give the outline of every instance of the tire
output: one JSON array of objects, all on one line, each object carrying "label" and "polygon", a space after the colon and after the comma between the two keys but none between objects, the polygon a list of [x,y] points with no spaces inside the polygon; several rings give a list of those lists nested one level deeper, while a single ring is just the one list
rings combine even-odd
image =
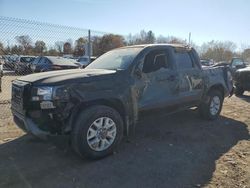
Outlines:
[{"label": "tire", "polygon": [[204,103],[203,101],[199,107],[199,112],[202,118],[208,120],[213,120],[217,119],[220,114],[222,107],[224,98],[222,92],[218,90],[212,90],[208,92],[207,97],[207,99]]},{"label": "tire", "polygon": [[235,95],[238,96],[242,96],[244,92],[244,89],[242,87],[238,86],[236,86],[235,89]]},{"label": "tire", "polygon": [[[123,121],[119,113],[114,109],[107,106],[99,105],[90,107],[83,111],[79,114],[75,124],[72,129],[71,136],[71,143],[74,151],[82,157],[85,157],[89,159],[99,159],[107,156],[113,153],[116,148],[119,144],[123,136]],[[111,131],[113,135],[111,140]],[[92,141],[94,144],[91,145]],[[109,126],[112,125],[112,127]],[[116,132],[116,134],[113,133]],[[106,142],[109,141],[109,143]]]}]

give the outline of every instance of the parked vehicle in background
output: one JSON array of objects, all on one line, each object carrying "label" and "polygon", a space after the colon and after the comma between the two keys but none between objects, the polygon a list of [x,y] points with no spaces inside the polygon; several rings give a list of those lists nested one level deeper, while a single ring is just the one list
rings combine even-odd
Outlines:
[{"label": "parked vehicle in background", "polygon": [[62,57],[47,56],[43,56],[35,59],[33,63],[31,64],[31,68],[32,72],[43,72],[56,70],[73,69],[79,68],[79,66],[75,60],[71,59],[64,58]]},{"label": "parked vehicle in background", "polygon": [[242,58],[234,57],[230,62],[224,61],[218,63],[214,66],[228,66],[230,69],[233,76],[234,76],[234,75],[236,71],[237,70],[243,68],[247,67],[246,66],[246,65],[243,59]]},{"label": "parked vehicle in background", "polygon": [[20,74],[27,74],[31,73],[31,69],[30,66],[31,64],[35,59],[37,57],[33,56],[19,56],[16,60],[16,62],[14,66],[15,73]]},{"label": "parked vehicle in background", "polygon": [[9,68],[7,67],[8,63],[8,59],[5,55],[1,55],[3,56],[0,56],[0,61],[2,62],[3,68],[4,69]]},{"label": "parked vehicle in background", "polygon": [[221,111],[224,98],[231,94],[233,86],[230,73],[227,67],[210,67],[202,68],[198,55],[194,49],[186,46],[170,44],[152,45],[141,45],[121,48],[110,51],[100,57],[84,69],[57,71],[30,75],[19,78],[12,83],[12,92],[11,107],[15,122],[20,128],[41,138],[45,138],[49,135],[68,135],[71,140],[72,147],[79,155],[94,159],[102,158],[112,153],[122,139],[124,132],[127,136],[132,132],[141,114],[148,112],[152,113],[158,110],[163,110],[167,113],[171,113],[193,107],[197,107],[202,117],[209,120],[213,120],[217,118]]},{"label": "parked vehicle in background", "polygon": [[[77,61],[81,67],[82,68],[84,68],[89,65],[89,57],[87,56],[83,56],[81,57],[77,60]],[[96,58],[97,57],[91,56],[90,59],[90,63],[94,61]]]},{"label": "parked vehicle in background", "polygon": [[200,61],[202,66],[211,66],[215,64],[213,60],[209,60],[201,59]]},{"label": "parked vehicle in background", "polygon": [[220,61],[216,63],[215,62],[215,66],[228,66],[229,68],[230,63],[227,61]]},{"label": "parked vehicle in background", "polygon": [[243,59],[241,58],[240,58],[234,57],[236,58],[232,58],[230,65],[231,71],[232,69],[233,74],[237,71],[235,70],[241,69],[246,67],[246,65]]},{"label": "parked vehicle in background", "polygon": [[244,68],[236,70],[234,78],[235,92],[235,94],[239,96],[242,95],[243,95],[244,91],[250,91],[250,67],[245,67],[247,68]]},{"label": "parked vehicle in background", "polygon": [[5,63],[4,64],[4,68],[12,70],[14,70],[15,64],[18,57],[18,55],[7,55],[3,56],[4,58]]},{"label": "parked vehicle in background", "polygon": [[4,65],[5,64],[5,60],[4,56],[1,56],[0,54],[0,61],[1,65]]}]

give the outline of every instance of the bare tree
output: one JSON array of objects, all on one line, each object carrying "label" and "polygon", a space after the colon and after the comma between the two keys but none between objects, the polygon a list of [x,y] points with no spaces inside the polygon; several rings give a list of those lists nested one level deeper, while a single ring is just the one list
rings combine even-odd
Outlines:
[{"label": "bare tree", "polygon": [[168,38],[162,35],[159,35],[156,40],[157,43],[168,43]]},{"label": "bare tree", "polygon": [[84,46],[87,42],[87,39],[86,39],[82,37],[78,38],[75,42],[75,44],[74,55],[78,56],[82,56],[85,52]]},{"label": "bare tree", "polygon": [[102,54],[102,49],[101,51],[100,45],[101,37],[97,36],[93,36],[92,39],[92,44],[93,54],[94,56],[98,56]]},{"label": "bare tree", "polygon": [[122,36],[118,35],[110,34],[106,34],[108,35],[105,35],[100,39],[99,44],[100,51],[99,52],[97,55],[100,55],[106,52],[115,48],[121,47],[124,46],[124,38]]},{"label": "bare tree", "polygon": [[149,31],[148,31],[146,36],[145,43],[146,44],[151,44],[155,43],[156,40],[155,35],[151,30]]},{"label": "bare tree", "polygon": [[55,42],[55,48],[59,53],[60,54],[64,53],[63,52],[63,50],[64,42],[60,41],[56,41],[58,42]]},{"label": "bare tree", "polygon": [[38,41],[40,40],[36,41],[35,45],[34,50],[36,54],[42,55],[45,50],[46,52],[47,47],[46,49],[46,45],[44,41]]},{"label": "bare tree", "polygon": [[4,55],[4,50],[5,52],[4,48],[3,43],[0,42],[0,55]]},{"label": "bare tree", "polygon": [[46,55],[53,56],[59,56],[59,52],[55,49],[51,48],[49,50],[45,52]]},{"label": "bare tree", "polygon": [[11,54],[15,54],[20,55],[23,53],[23,48],[19,45],[20,46],[17,45],[13,45],[15,46],[11,47],[11,51],[10,49]]},{"label": "bare tree", "polygon": [[249,62],[250,64],[250,48],[246,49],[242,52],[242,57],[244,60]]},{"label": "bare tree", "polygon": [[29,52],[32,48],[32,40],[29,35],[24,35],[20,36],[16,36],[15,38],[19,44],[22,48],[24,52],[24,54],[28,54]]},{"label": "bare tree", "polygon": [[63,53],[66,54],[71,54],[72,53],[72,49],[71,44],[70,42],[65,42],[63,46]]},{"label": "bare tree", "polygon": [[236,50],[236,46],[233,42],[229,41],[221,42],[223,41],[214,41],[214,40],[207,43],[204,43],[201,47],[201,57],[205,59],[212,59],[216,61],[227,61],[231,60],[234,54],[235,48]]}]

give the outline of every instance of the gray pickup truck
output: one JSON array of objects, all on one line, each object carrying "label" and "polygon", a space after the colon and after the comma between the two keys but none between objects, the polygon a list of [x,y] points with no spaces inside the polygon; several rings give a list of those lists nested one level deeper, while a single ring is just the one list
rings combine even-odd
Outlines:
[{"label": "gray pickup truck", "polygon": [[201,67],[200,61],[196,52],[193,48],[181,45],[156,44],[152,45],[142,45],[119,48],[108,52],[97,59],[84,69],[80,69],[57,71],[33,74],[19,78],[12,83],[12,111],[16,124],[25,131],[42,138],[47,138],[53,135],[69,135],[70,141],[73,148],[79,155],[94,159],[101,158],[112,153],[121,140],[123,135],[130,136],[138,119],[145,112],[153,112],[161,110],[168,112],[174,112],[192,107],[198,107],[201,116],[206,119],[213,120],[217,118],[220,113],[223,103],[224,97],[229,96],[232,91],[232,77],[227,67],[209,67],[205,69]]}]

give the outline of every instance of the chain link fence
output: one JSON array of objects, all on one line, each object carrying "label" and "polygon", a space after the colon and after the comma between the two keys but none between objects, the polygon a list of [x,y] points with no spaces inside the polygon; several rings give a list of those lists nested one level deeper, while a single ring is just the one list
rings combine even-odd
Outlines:
[{"label": "chain link fence", "polygon": [[38,72],[76,68],[83,68],[93,60],[100,55],[111,49],[122,46],[125,44],[123,36],[102,32],[78,28],[45,23],[6,17],[0,17],[0,46],[1,80],[0,105],[0,120],[11,118],[10,104],[11,96],[11,82],[19,77]]}]

